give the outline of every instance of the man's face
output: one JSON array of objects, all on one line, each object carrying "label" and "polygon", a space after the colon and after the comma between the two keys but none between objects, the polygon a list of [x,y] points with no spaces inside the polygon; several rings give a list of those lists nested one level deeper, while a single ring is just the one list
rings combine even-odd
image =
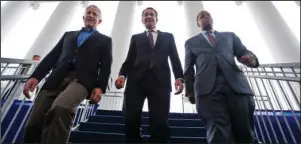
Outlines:
[{"label": "man's face", "polygon": [[102,23],[101,22],[100,18],[100,14],[95,7],[88,7],[85,12],[85,14],[83,18],[85,26],[85,27],[90,28],[96,28],[98,24]]},{"label": "man's face", "polygon": [[155,11],[151,9],[146,9],[143,14],[142,17],[142,21],[146,28],[149,29],[154,29],[156,26],[157,21],[157,17]]},{"label": "man's face", "polygon": [[204,30],[211,30],[213,25],[213,21],[211,16],[209,12],[205,11],[201,11],[198,18],[198,26],[202,28]]}]

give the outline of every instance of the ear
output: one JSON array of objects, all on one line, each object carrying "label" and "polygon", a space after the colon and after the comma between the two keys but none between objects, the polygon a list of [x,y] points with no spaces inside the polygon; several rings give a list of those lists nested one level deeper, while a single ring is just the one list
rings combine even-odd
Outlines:
[{"label": "ear", "polygon": [[82,16],[84,22],[85,18],[83,15],[83,18]]},{"label": "ear", "polygon": [[102,23],[102,21],[103,20],[99,19],[98,24]]},{"label": "ear", "polygon": [[200,22],[197,22],[197,26],[200,27],[202,26],[198,23]]}]

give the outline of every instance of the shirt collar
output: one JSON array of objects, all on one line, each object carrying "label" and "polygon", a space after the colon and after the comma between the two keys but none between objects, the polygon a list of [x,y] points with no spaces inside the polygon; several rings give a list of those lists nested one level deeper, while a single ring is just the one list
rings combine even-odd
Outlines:
[{"label": "shirt collar", "polygon": [[[157,33],[157,29],[156,28],[152,30],[155,31],[153,32]],[[144,30],[147,32],[149,32],[149,29]]]},{"label": "shirt collar", "polygon": [[98,30],[95,28],[90,28],[82,27],[81,31],[86,32],[93,32]]},{"label": "shirt collar", "polygon": [[[203,35],[206,34],[207,31],[203,31],[203,29],[201,32]],[[211,34],[215,32],[215,30],[210,30]]]}]

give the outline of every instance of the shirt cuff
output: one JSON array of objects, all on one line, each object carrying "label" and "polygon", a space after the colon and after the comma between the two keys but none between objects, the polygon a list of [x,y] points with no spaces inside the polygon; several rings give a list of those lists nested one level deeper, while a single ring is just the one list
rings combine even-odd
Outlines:
[{"label": "shirt cuff", "polygon": [[183,84],[184,82],[185,81],[181,78],[178,78],[175,80],[181,80],[182,82]]}]

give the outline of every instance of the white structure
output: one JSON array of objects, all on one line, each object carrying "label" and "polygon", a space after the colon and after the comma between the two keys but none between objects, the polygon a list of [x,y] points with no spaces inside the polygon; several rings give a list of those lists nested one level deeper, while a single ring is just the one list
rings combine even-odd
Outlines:
[{"label": "white structure", "polygon": [[76,8],[80,6],[80,2],[78,1],[61,1],[49,19],[47,23],[41,32],[31,48],[28,52],[26,56],[26,58],[30,59],[33,55],[37,54],[41,56],[43,58],[56,44],[62,36],[64,33],[68,25],[69,25],[74,13],[74,10],[76,10]]},{"label": "white structure", "polygon": [[183,1],[183,5],[184,7],[187,20],[188,28],[188,36],[191,37],[197,35],[199,33],[200,29],[197,25],[197,18],[196,18],[199,12],[204,9],[202,3],[202,1]]},{"label": "white structure", "polygon": [[31,5],[31,2],[29,1],[8,1],[2,9],[1,7],[1,43],[3,40],[7,35],[10,31],[15,25],[22,16],[21,14],[25,13],[26,11],[30,9]]},{"label": "white structure", "polygon": [[254,19],[258,26],[261,32],[271,51],[276,63],[296,62],[300,62],[300,43],[294,35],[271,1],[247,1],[243,2],[250,8],[250,11],[255,18]]},{"label": "white structure", "polygon": [[[136,5],[136,1],[120,1],[118,5],[118,7],[114,23],[111,34],[112,39],[113,43],[113,62],[111,72],[112,70],[111,75],[114,80],[118,77],[119,70],[125,58],[128,51],[130,38],[132,34],[131,35],[133,21],[133,17]],[[113,85],[112,89],[116,91],[116,89]]]}]

